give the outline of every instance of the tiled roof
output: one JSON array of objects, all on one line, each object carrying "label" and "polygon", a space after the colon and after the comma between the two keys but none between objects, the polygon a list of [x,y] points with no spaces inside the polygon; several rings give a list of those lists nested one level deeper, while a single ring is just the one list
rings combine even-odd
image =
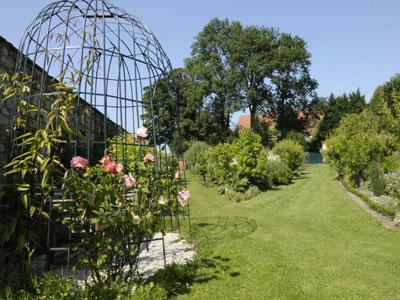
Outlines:
[{"label": "tiled roof", "polygon": [[[241,129],[250,129],[251,127],[251,118],[250,114],[246,115],[241,115],[238,122],[237,127]],[[263,114],[261,115],[257,115],[256,117],[260,120],[269,125],[269,126],[274,124],[274,121],[270,114]]]}]

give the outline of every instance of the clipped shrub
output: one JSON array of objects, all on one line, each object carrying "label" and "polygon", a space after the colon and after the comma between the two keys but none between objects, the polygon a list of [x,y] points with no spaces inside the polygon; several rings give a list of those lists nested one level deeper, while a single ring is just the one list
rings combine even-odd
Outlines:
[{"label": "clipped shrub", "polygon": [[267,161],[264,167],[265,176],[268,178],[268,182],[272,185],[276,186],[279,185],[287,185],[291,183],[293,179],[293,175],[291,170],[290,169],[285,163],[278,161]]},{"label": "clipped shrub", "polygon": [[285,139],[276,144],[276,145],[273,149],[274,153],[280,156],[282,162],[286,164],[290,169],[290,170],[295,171],[299,169],[304,163],[305,155],[303,148],[300,144],[296,142],[291,140]]},{"label": "clipped shrub", "polygon": [[369,178],[370,182],[370,186],[375,196],[380,196],[384,194],[385,194],[385,184],[383,176],[382,176],[379,163],[378,163],[374,161],[370,164],[368,171]]},{"label": "clipped shrub", "polygon": [[199,164],[201,164],[204,162],[204,158],[207,151],[210,147],[207,143],[199,141],[194,141],[191,145],[185,152],[183,156],[185,161],[186,167],[187,168],[193,172],[196,173]]}]

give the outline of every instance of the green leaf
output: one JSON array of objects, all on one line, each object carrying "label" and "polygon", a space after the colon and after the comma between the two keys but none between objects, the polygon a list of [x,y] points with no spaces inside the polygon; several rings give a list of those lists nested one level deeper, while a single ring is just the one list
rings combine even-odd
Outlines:
[{"label": "green leaf", "polygon": [[36,207],[32,206],[30,209],[30,217],[32,218],[34,215],[37,209]]},{"label": "green leaf", "polygon": [[28,208],[28,204],[29,198],[28,200],[28,195],[24,194],[23,196],[22,194],[22,202],[26,210]]},{"label": "green leaf", "polygon": [[20,173],[25,169],[19,168],[15,169],[14,169],[5,173],[4,175],[7,176],[18,173]]},{"label": "green leaf", "polygon": [[28,184],[17,184],[16,187],[17,187],[17,191],[22,192],[29,191],[30,187],[30,185]]}]

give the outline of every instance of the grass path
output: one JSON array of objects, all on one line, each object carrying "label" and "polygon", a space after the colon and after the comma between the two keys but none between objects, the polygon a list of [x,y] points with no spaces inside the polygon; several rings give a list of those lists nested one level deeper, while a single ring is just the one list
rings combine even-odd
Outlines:
[{"label": "grass path", "polygon": [[191,182],[193,238],[198,242],[201,263],[190,291],[180,297],[192,299],[400,299],[400,233],[388,230],[366,212],[351,201],[337,182],[332,179],[333,173],[326,165],[313,165],[307,167],[306,174],[294,184],[264,193],[249,201],[237,204],[225,200],[212,189],[207,189],[199,182]]}]

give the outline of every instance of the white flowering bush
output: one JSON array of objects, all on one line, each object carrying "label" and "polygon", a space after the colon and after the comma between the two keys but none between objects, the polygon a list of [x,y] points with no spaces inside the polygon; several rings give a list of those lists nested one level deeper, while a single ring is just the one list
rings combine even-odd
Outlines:
[{"label": "white flowering bush", "polygon": [[400,199],[400,174],[398,173],[391,173],[389,174],[385,174],[385,189],[386,193],[396,198],[396,199]]}]

